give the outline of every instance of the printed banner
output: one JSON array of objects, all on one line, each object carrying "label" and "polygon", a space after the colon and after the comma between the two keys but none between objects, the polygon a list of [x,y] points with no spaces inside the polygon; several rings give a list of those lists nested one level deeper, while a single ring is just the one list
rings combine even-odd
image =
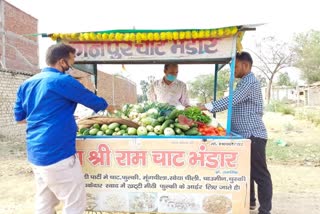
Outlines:
[{"label": "printed banner", "polygon": [[170,213],[210,214],[214,213],[221,214],[249,214],[250,186],[250,140],[242,139],[233,140],[225,139],[203,141],[202,139],[181,139],[177,138],[157,139],[121,138],[123,139],[78,139],[77,144],[78,157],[83,168],[86,185],[88,204],[87,210],[96,211],[121,212]]},{"label": "printed banner", "polygon": [[218,59],[231,58],[232,54],[234,37],[226,37],[228,38],[214,39],[193,40],[173,41],[165,41],[153,42],[137,44],[121,42],[117,43],[99,42],[69,42],[76,50],[76,61],[86,62],[91,61],[99,62],[126,61],[144,61],[149,60],[153,61],[174,59],[177,60],[200,59]]}]

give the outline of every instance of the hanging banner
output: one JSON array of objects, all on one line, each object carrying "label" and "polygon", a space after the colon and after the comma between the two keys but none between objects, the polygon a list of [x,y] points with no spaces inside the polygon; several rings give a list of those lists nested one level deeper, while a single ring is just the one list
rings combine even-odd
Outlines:
[{"label": "hanging banner", "polygon": [[203,214],[207,213],[248,214],[250,197],[249,191],[250,183],[250,140],[239,139],[235,140],[225,139],[218,140],[186,139],[173,138],[167,139],[147,139],[131,138],[111,139],[78,139],[77,144],[78,156],[82,165],[86,184],[88,211],[156,213],[182,213]]},{"label": "hanging banner", "polygon": [[197,59],[222,59],[231,58],[232,54],[234,37],[225,37],[227,38],[213,39],[193,40],[171,41],[147,42],[138,44],[121,42],[117,43],[99,42],[69,42],[76,50],[76,62],[113,62],[129,61],[133,62],[138,61],[146,61],[177,60],[177,61]]}]

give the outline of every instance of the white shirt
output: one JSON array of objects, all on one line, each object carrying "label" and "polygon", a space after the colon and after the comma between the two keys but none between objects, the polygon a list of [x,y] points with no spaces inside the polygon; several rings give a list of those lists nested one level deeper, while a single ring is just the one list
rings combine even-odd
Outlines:
[{"label": "white shirt", "polygon": [[161,80],[156,80],[150,87],[149,91],[148,92],[148,98],[150,101],[163,103],[167,103],[171,105],[178,106],[180,105],[185,106],[190,106],[187,92],[187,88],[185,83],[179,80],[176,80],[169,85],[166,84],[163,79],[159,79]]}]

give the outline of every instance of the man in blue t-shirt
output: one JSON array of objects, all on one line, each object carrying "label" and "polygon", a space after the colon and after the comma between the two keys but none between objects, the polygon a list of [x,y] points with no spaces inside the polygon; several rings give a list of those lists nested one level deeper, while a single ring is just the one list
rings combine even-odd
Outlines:
[{"label": "man in blue t-shirt", "polygon": [[41,73],[35,75],[24,82],[18,89],[16,103],[14,109],[15,118],[18,123],[27,123],[27,152],[28,160],[32,165],[35,176],[37,187],[36,200],[36,214],[48,214],[55,213],[54,208],[61,200],[64,204],[64,209],[63,213],[70,214],[82,214],[86,207],[86,197],[83,176],[78,158],[75,156],[76,152],[75,144],[76,138],[77,126],[75,122],[74,113],[77,103],[79,103],[92,109],[96,112],[107,109],[108,104],[104,99],[97,96],[86,88],[75,79],[66,73],[74,63],[75,55],[75,49],[68,45],[61,43],[50,46],[47,51],[46,60],[49,67],[43,69]]}]

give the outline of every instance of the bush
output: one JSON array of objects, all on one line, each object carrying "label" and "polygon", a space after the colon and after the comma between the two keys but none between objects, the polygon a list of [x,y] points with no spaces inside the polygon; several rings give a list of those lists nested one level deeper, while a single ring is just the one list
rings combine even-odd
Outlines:
[{"label": "bush", "polygon": [[272,101],[270,104],[266,105],[265,110],[271,112],[279,112],[284,114],[288,114],[295,115],[295,110],[292,106],[292,105],[284,103],[285,102],[276,101]]},{"label": "bush", "polygon": [[297,110],[295,115],[298,119],[302,119],[310,121],[316,125],[320,125],[320,111],[316,109],[309,109],[303,108],[298,110]]}]

